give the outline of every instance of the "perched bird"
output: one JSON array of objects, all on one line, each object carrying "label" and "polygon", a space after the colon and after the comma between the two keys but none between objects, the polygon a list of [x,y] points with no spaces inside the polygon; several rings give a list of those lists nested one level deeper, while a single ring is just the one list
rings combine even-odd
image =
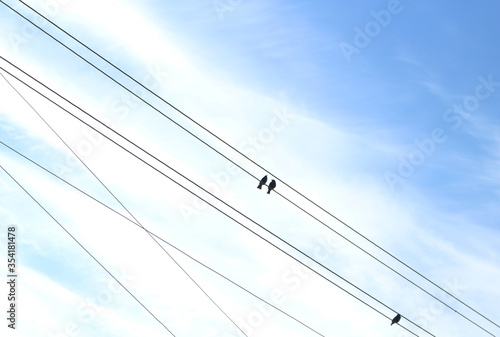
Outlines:
[{"label": "perched bird", "polygon": [[392,321],[391,325],[395,324],[399,322],[401,318],[401,315],[398,313],[392,320]]},{"label": "perched bird", "polygon": [[267,175],[265,176],[261,179],[257,188],[260,189],[261,189],[263,185],[267,182]]},{"label": "perched bird", "polygon": [[276,183],[274,179],[270,182],[270,183],[268,187],[268,191],[267,194],[270,194],[271,190],[272,190],[276,187]]}]

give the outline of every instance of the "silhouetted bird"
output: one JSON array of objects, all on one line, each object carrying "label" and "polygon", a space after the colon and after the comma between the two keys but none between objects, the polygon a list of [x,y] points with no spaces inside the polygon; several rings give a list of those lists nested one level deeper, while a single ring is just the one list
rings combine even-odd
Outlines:
[{"label": "silhouetted bird", "polygon": [[402,315],[398,314],[392,319],[391,325],[395,324],[399,322],[401,318],[401,316]]},{"label": "silhouetted bird", "polygon": [[267,194],[270,194],[271,190],[272,190],[276,187],[276,183],[274,179],[270,182],[270,183],[268,187],[268,191]]},{"label": "silhouetted bird", "polygon": [[257,188],[260,189],[261,189],[263,185],[267,182],[267,175],[265,176],[261,179]]}]

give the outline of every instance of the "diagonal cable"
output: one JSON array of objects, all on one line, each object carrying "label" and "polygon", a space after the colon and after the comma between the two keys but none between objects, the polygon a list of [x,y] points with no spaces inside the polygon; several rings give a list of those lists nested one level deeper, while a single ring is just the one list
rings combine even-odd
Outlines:
[{"label": "diagonal cable", "polygon": [[[272,307],[319,335],[325,337],[323,335],[306,324],[269,302],[240,285],[234,281],[185,252],[181,249],[154,233],[146,229],[151,235],[173,248],[197,263],[228,281],[256,298]],[[133,224],[142,228],[140,224],[131,219],[109,206],[103,202],[84,191],[63,178],[52,172],[38,163],[6,144],[0,140],[0,144],[4,146],[21,157],[35,165],[59,180],[63,182],[82,194],[89,198]]]},{"label": "diagonal cable", "polygon": [[203,293],[232,323],[235,327],[243,333],[243,335],[247,336],[245,333],[215,301],[199,284],[178,262],[156,239],[139,221],[117,197],[112,192],[94,172],[85,163],[81,158],[63,139],[50,125],[41,115],[26,99],[4,76],[1,72],[0,74],[9,85],[25,102],[38,116],[47,126],[61,141],[95,178],[136,222],[150,237],[170,258],[186,275]]},{"label": "diagonal cable", "polygon": [[[500,327],[499,325],[442,287],[373,241],[361,233],[309,198],[267,170],[252,159],[227,142],[205,127],[147,87],[99,54],[82,42],[34,9],[23,1],[19,0],[23,5],[29,8],[91,52],[103,60],[124,75],[182,115],[211,135],[252,163],[272,175],[278,180],[293,191],[333,218],[389,256],[434,286],[494,325]],[[260,180],[255,176],[204,141],[156,108],[112,78],[87,60],[82,57],[71,49],[44,30],[0,0],[5,5],[51,37],[79,57],[112,80],[123,88],[131,93],[175,124],[210,148],[255,179]],[[457,311],[441,300],[427,292],[432,297],[451,309],[456,312]],[[305,212],[303,208],[299,207],[290,200],[281,194],[276,193],[300,209]],[[322,222],[319,222],[336,233],[331,227]]]},{"label": "diagonal cable", "polygon": [[12,176],[4,167],[0,166],[0,167],[20,188],[48,215],[73,239],[79,246],[99,264],[111,277],[131,295],[144,309],[164,327],[171,335],[175,337],[175,335],[169,330],[165,324],[158,319],[136,296],[111,273],[96,257],[81,244],[78,240],[45,208]]},{"label": "diagonal cable", "polygon": [[[98,122],[102,125],[130,143],[143,152],[174,172],[200,189],[259,227],[288,246],[316,263],[356,289],[388,309],[392,311],[396,311],[387,305],[338,274],[323,264],[317,261],[309,255],[289,243],[252,219],[210,192],[184,175],[150,153],[134,143],[72,103],[71,104]],[[201,200],[207,203],[215,209],[230,218],[238,224],[290,257],[295,260],[337,287],[339,286],[326,277],[302,262],[295,257],[288,253],[232,217],[225,213],[219,208],[210,203],[206,200],[173,179],[157,168],[115,141],[109,137],[55,102],[0,66],[0,68],[4,71],[24,84],[29,88],[36,92],[84,124],[96,131],[116,145],[124,150],[134,157],[150,167],[182,188]],[[434,335],[407,318],[410,323],[426,332],[430,335]],[[367,303],[342,288],[340,288],[349,294],[369,306]],[[373,307],[369,307],[378,312],[388,319],[392,319]]]},{"label": "diagonal cable", "polygon": [[[341,234],[329,227],[323,222],[290,200],[283,196],[287,200],[317,221],[331,229],[335,233],[386,267],[434,299],[440,302],[448,308],[477,327],[481,329],[492,336],[494,336],[491,332],[448,304],[420,286],[373,255]],[[7,60],[0,56],[0,58],[7,62],[53,93],[90,117],[122,138],[129,142],[131,142],[125,137],[100,121],[96,118],[59,94],[25,72]],[[139,149],[155,159],[159,162],[183,177],[187,179],[179,172],[163,162],[147,151],[132,142],[131,143]],[[218,200],[222,202],[251,221],[255,223],[255,222],[232,207],[213,194],[207,191],[198,184],[193,183],[198,187],[211,195]],[[268,232],[275,236],[275,234],[258,224],[256,224]],[[319,264],[333,273],[334,272],[316,261]],[[99,133],[101,132],[82,121]],[[69,112],[74,118],[80,119]],[[5,69],[1,68],[2,69],[7,72]],[[278,237],[282,242],[282,239]],[[292,246],[296,250],[298,249]]]}]

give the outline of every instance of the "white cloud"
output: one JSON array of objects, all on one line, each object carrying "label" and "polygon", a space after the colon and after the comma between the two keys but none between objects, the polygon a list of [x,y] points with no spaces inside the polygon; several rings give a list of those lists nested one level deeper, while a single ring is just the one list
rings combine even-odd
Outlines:
[{"label": "white cloud", "polygon": [[[114,55],[128,68],[147,72],[148,65],[159,65],[169,70],[168,78],[157,87],[184,110],[232,144],[254,141],[270,130],[276,109],[286,108],[298,116],[283,130],[272,135],[273,139],[253,148],[258,162],[290,182],[357,230],[440,282],[457,277],[467,283],[467,297],[494,311],[488,295],[495,294],[495,281],[498,277],[496,240],[483,240],[496,234],[494,230],[484,232],[464,221],[453,235],[445,234],[453,230],[449,217],[441,213],[415,189],[390,196],[377,172],[366,167],[382,160],[373,157],[396,154],[401,147],[382,138],[383,132],[360,128],[357,135],[315,119],[302,117],[308,113],[296,107],[294,101],[262,93],[257,89],[216,78],[217,70],[199,66],[201,57],[183,51],[172,32],[167,32],[148,17],[143,5],[110,1],[103,3],[75,2],[61,9],[60,21],[77,31],[92,24],[86,33],[98,36],[101,44],[113,42],[107,53],[118,44],[125,55]],[[146,226],[246,286],[268,296],[272,289],[285,289],[289,298],[282,306],[327,334],[333,331],[344,335],[400,335],[400,327],[391,327],[379,315],[325,281],[311,275],[294,291],[290,288],[294,283],[282,277],[293,265],[290,260],[210,208],[200,209],[191,224],[183,221],[179,204],[195,207],[189,194],[125,154],[119,154],[112,145],[100,144],[84,159]],[[41,174],[23,161],[3,151],[0,160],[92,252],[108,267],[125,266],[134,279],[130,289],[176,329],[192,335],[208,333],[218,336],[221,329],[231,329],[231,325],[140,229]],[[64,83],[66,75],[82,76],[83,80],[68,86],[67,93],[84,101],[89,108],[112,117],[121,131],[205,187],[214,174],[225,174],[231,182],[221,190],[222,197],[267,228],[285,237],[306,251],[314,253],[322,240],[334,234],[273,194],[257,190],[255,182],[244,174],[232,175],[226,170],[226,162],[185,135],[155,113],[129,102],[130,114],[122,120],[101,106],[121,95],[113,86],[101,83],[94,75],[75,68],[74,72],[53,77],[51,81]],[[22,223],[31,230],[25,249],[31,254],[62,260],[58,274],[51,274],[49,266],[41,266],[36,272],[28,271],[32,289],[26,290],[26,300],[33,304],[32,315],[45,303],[48,307],[37,319],[48,329],[59,328],[72,319],[64,309],[76,306],[87,296],[97,296],[107,275],[54,223],[30,202],[16,204],[13,200],[27,198],[7,179],[2,176],[2,200],[10,200],[2,210],[2,219]],[[412,318],[420,307],[428,305],[427,297],[336,237],[331,254],[325,264]],[[134,335],[141,331],[153,336],[165,331],[122,291],[99,317],[88,326],[89,330]],[[66,153],[62,147],[28,109],[16,110],[23,105],[3,83],[0,90],[9,93],[3,114],[5,135],[14,128],[23,139],[42,144],[48,152]],[[182,259],[183,263],[218,299],[233,316],[246,317],[254,310],[255,302],[225,284]],[[285,318],[275,315],[255,331],[257,336],[304,334]],[[351,239],[367,247],[366,243],[334,220],[299,198],[281,183],[278,190]],[[74,146],[82,138],[82,127],[67,123],[47,105],[36,98],[36,104],[51,116],[51,123],[61,128]],[[115,207],[120,208],[83,169],[69,172],[68,177]],[[465,326],[451,313],[442,313],[442,325],[431,322],[432,328],[444,331],[448,328]],[[246,162],[245,167],[258,177],[265,172]],[[91,89],[78,89],[91,83],[102,93],[93,97]],[[64,294],[55,304],[44,300],[55,294]],[[23,61],[40,66],[44,61],[34,61],[23,55]],[[70,270],[78,280],[67,285]],[[253,228],[251,223],[229,210],[236,217]],[[42,69],[41,73],[54,74],[54,69]],[[464,242],[467,249],[460,250],[459,242]],[[494,180],[488,172],[484,179]],[[434,215],[439,219],[429,223]]]}]

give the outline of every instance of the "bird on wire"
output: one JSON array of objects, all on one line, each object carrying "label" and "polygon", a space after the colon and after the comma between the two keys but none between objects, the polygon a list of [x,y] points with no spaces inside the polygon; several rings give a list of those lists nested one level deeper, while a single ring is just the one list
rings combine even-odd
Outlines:
[{"label": "bird on wire", "polygon": [[270,194],[271,190],[273,190],[276,186],[276,181],[273,179],[270,183],[268,187],[268,191],[267,194]]},{"label": "bird on wire", "polygon": [[391,325],[395,324],[399,322],[401,318],[401,315],[398,313],[392,320]]},{"label": "bird on wire", "polygon": [[258,187],[256,188],[261,189],[264,184],[265,186],[265,184],[267,181],[267,175],[265,175],[260,181]]}]

